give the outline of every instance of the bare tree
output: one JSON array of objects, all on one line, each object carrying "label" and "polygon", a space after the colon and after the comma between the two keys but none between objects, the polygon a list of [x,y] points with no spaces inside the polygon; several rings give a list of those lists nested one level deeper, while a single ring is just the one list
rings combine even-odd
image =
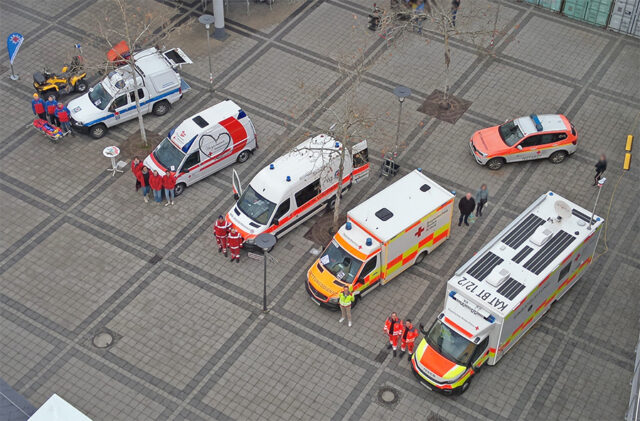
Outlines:
[{"label": "bare tree", "polygon": [[[105,15],[102,20],[96,20],[96,25],[100,34],[110,48],[124,40],[128,46],[130,54],[121,54],[117,60],[119,65],[124,64],[123,69],[128,69],[132,78],[134,90],[134,95],[140,134],[145,146],[147,141],[142,111],[140,107],[140,99],[138,91],[141,87],[139,83],[135,52],[152,45],[157,45],[173,31],[177,29],[162,12],[152,12],[159,5],[142,1],[114,0],[109,0],[113,7],[105,6],[111,13]],[[108,72],[116,67],[115,63],[106,61],[99,64],[99,68]]]}]

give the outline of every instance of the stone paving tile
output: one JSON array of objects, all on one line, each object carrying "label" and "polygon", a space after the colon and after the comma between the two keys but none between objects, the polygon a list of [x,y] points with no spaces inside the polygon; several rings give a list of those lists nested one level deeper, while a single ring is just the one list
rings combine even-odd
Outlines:
[{"label": "stone paving tile", "polygon": [[[586,73],[607,44],[607,39],[591,29],[583,30],[571,27],[561,22],[534,16],[524,26],[517,35],[515,40],[508,45],[504,51],[505,54],[534,65],[538,66],[573,77],[582,78]],[[562,39],[562,43],[552,41]],[[548,45],[555,45],[549,50]]]},{"label": "stone paving tile", "polygon": [[[366,51],[376,40],[366,28],[367,20],[365,16],[359,15],[332,4],[322,3],[301,22],[294,27],[282,40],[293,43],[298,46],[345,64],[351,65],[362,57],[360,51]],[[332,30],[328,30],[325,25],[327,21],[332,22]]]},{"label": "stone paving tile", "polygon": [[[271,48],[263,55],[253,62],[236,78],[224,88],[253,100],[293,118],[297,118],[312,105],[319,95],[337,80],[337,76],[330,70],[275,48]],[[263,82],[266,74],[269,78],[269,83]]]},{"label": "stone paving tile", "polygon": [[640,99],[640,85],[637,81],[637,77],[633,76],[640,63],[640,52],[631,44],[625,44],[620,53],[608,64],[606,72],[597,86],[612,90],[619,93]]},{"label": "stone paving tile", "polygon": [[[9,8],[3,7],[3,11],[0,15],[0,26],[4,27],[8,37],[8,35],[13,32],[18,32],[24,35],[41,27],[38,21],[33,19],[28,18],[22,14],[18,14]],[[20,9],[21,6],[27,6],[26,2],[22,2],[7,0],[3,0],[3,4]],[[17,56],[13,68],[18,69],[17,65],[24,54],[22,50],[22,54]],[[27,43],[34,40],[28,40],[27,38],[21,47],[21,50],[28,45]]]},{"label": "stone paving tile", "polygon": [[37,406],[41,406],[54,392],[93,420],[124,420],[128,419],[145,420],[157,419],[162,414],[164,407],[148,398],[138,391],[133,385],[129,387],[126,383],[121,383],[103,372],[76,358],[72,358],[58,369],[55,376],[43,384],[29,399]]},{"label": "stone paving tile", "polygon": [[[416,34],[407,34],[403,39],[384,50],[369,72],[379,77],[392,81],[397,85],[409,86],[428,95],[435,89],[443,90],[445,83],[443,71],[444,67],[444,47],[441,41],[421,37]],[[450,84],[459,78],[469,67],[474,59],[474,55],[465,50],[451,46]]]},{"label": "stone paving tile", "polygon": [[[498,9],[498,4],[484,0],[479,0],[472,2],[466,2],[460,6],[456,20],[456,28],[459,33],[452,36],[452,39],[459,39],[471,44],[475,48],[479,51],[490,47],[491,40],[493,37],[496,44],[500,38],[506,35],[510,31],[518,27],[513,25],[513,20],[520,12],[513,4],[505,3],[500,3]],[[498,15],[498,19],[496,23],[496,12]],[[496,33],[494,33],[494,24]]]},{"label": "stone paving tile", "polygon": [[[72,330],[85,318],[100,306],[129,277],[145,263],[137,259],[132,259],[128,253],[69,224],[62,224],[56,231],[35,247],[28,249],[20,264],[12,266],[2,277],[1,282],[3,293],[27,307],[35,310],[64,328]],[[60,262],[75,262],[71,264],[60,264]],[[64,243],[64,247],[56,246]]]},{"label": "stone paving tile", "polygon": [[2,240],[0,243],[0,253],[5,251],[18,240],[47,218],[48,214],[32,205],[21,201],[17,199],[13,196],[3,191],[0,191],[0,203],[2,203],[3,221]]},{"label": "stone paving tile", "polygon": [[[6,131],[17,136],[22,136],[26,133],[32,132],[37,134],[36,129],[31,127],[34,118],[36,118],[31,109],[31,98],[26,91],[24,96],[18,96],[18,92],[8,90],[3,88],[3,94],[0,100],[0,105],[7,118],[7,122],[5,128]],[[49,139],[41,134],[41,140],[43,143]],[[12,140],[13,139],[4,139],[2,143]],[[31,79],[31,76],[21,75],[23,76]]]},{"label": "stone paving tile", "polygon": [[0,336],[0,355],[2,355],[2,364],[0,364],[0,377],[9,383],[16,384],[24,374],[30,371],[47,353],[53,349],[53,346],[42,339],[7,319],[1,317],[0,324],[2,333]]},{"label": "stone paving tile", "polygon": [[[106,326],[123,337],[109,350],[115,355],[180,389],[184,388],[189,381],[243,321],[249,313],[169,273],[164,272],[155,279]],[[174,316],[179,313],[180,319]]]},{"label": "stone paving tile", "polygon": [[534,112],[538,114],[564,112],[559,108],[571,93],[571,89],[565,86],[522,71],[510,68],[501,63],[494,62],[488,68],[464,95],[463,99],[473,102],[470,109],[486,115],[491,115],[499,121],[510,119],[530,114]]},{"label": "stone paving tile", "polygon": [[259,418],[270,419],[328,419],[341,402],[356,385],[364,370],[347,361],[339,355],[324,349],[317,344],[302,340],[288,330],[271,323],[251,343],[251,352],[245,352],[234,360],[230,368],[204,397],[203,402],[221,411],[228,416],[239,419]]},{"label": "stone paving tile", "polygon": [[[629,334],[629,331],[640,316],[640,308],[637,304],[635,298],[640,296],[640,286],[633,268],[629,265],[621,264],[616,268],[612,268],[614,272],[611,277],[607,276],[609,281],[599,302],[598,307],[590,310],[590,318],[586,331],[606,343],[628,352],[632,351],[637,343],[634,336]],[[606,310],[611,308],[624,308],[629,309],[622,313],[612,314]],[[600,278],[600,282],[605,280]]]}]

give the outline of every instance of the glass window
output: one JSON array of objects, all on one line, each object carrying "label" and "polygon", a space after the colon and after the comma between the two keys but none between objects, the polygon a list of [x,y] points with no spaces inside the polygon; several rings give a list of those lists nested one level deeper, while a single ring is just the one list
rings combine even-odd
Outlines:
[{"label": "glass window", "polygon": [[558,134],[553,133],[550,133],[541,135],[540,136],[541,139],[540,142],[541,145],[555,143],[558,139]]},{"label": "glass window", "polygon": [[254,221],[262,225],[266,225],[268,222],[275,208],[276,204],[267,200],[259,194],[250,186],[244,191],[237,203],[238,208],[247,216]]},{"label": "glass window", "polygon": [[[139,100],[143,100],[144,96],[144,92],[143,89],[138,89],[138,94]],[[135,103],[135,94],[136,93],[132,92],[128,95],[130,95],[130,102]]]},{"label": "glass window", "polygon": [[527,138],[521,142],[519,146],[523,147],[523,148],[536,146],[540,144],[541,142],[542,135],[532,135]]},{"label": "glass window", "polygon": [[365,264],[360,274],[359,279],[363,282],[364,282],[364,278],[377,268],[377,257],[373,257],[372,259],[365,263]]},{"label": "glass window", "polygon": [[353,155],[353,168],[357,168],[365,165],[365,164],[369,162],[368,152],[368,148],[363,150]]},{"label": "glass window", "polygon": [[516,125],[514,121],[510,121],[499,126],[499,133],[504,143],[509,146],[513,146],[517,144],[524,136],[520,128]]},{"label": "glass window", "polygon": [[433,347],[435,351],[456,364],[467,366],[476,347],[476,345],[462,336],[439,320],[435,321],[427,336],[428,345]]},{"label": "glass window", "polygon": [[172,144],[168,138],[165,138],[158,146],[153,152],[153,155],[158,162],[165,168],[170,169],[172,165],[177,169],[180,165],[185,155],[181,150],[177,148]]},{"label": "glass window", "polygon": [[299,191],[295,194],[295,198],[297,206],[299,207],[303,205],[315,197],[320,193],[320,183],[319,179],[318,179]]},{"label": "glass window", "polygon": [[186,160],[185,161],[183,168],[188,169],[189,169],[200,163],[200,156],[199,152],[195,152],[188,156]]},{"label": "glass window", "polygon": [[118,97],[117,97],[114,102],[112,106],[115,109],[117,109],[128,104],[127,95],[122,95]]},{"label": "glass window", "polygon": [[273,224],[275,224],[275,221],[279,219],[288,213],[290,209],[290,199],[287,199],[279,206],[274,215],[273,222],[274,220]]},{"label": "glass window", "polygon": [[324,252],[320,258],[320,263],[335,277],[346,285],[352,283],[363,263],[348,253],[343,249],[334,241],[332,241]]},{"label": "glass window", "polygon": [[569,272],[570,271],[572,262],[570,262],[564,267],[563,267],[559,274],[558,281],[559,282],[563,280]]},{"label": "glass window", "polygon": [[99,109],[104,110],[112,100],[112,96],[106,91],[100,83],[93,88],[89,91],[88,96],[92,103]]},{"label": "glass window", "polygon": [[489,337],[486,337],[477,347],[473,354],[471,359],[470,362],[474,363],[483,355],[486,350],[489,341]]}]

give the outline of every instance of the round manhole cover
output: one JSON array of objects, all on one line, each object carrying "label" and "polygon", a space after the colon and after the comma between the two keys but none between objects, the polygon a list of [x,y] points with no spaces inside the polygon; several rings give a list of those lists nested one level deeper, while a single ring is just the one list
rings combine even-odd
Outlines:
[{"label": "round manhole cover", "polygon": [[110,346],[113,342],[113,337],[110,333],[106,332],[102,332],[100,333],[99,333],[95,336],[94,337],[92,341],[94,346],[98,348],[106,348]]},{"label": "round manhole cover", "polygon": [[398,402],[399,396],[397,391],[394,388],[386,386],[388,387],[383,387],[379,389],[377,397],[379,402],[385,405],[392,405]]}]

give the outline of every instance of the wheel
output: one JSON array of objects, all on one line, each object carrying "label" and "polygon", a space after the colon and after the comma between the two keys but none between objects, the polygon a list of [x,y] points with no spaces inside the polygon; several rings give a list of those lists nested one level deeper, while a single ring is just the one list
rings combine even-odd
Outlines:
[{"label": "wheel", "polygon": [[567,152],[563,151],[555,151],[557,152],[552,153],[549,159],[552,163],[557,164],[563,162],[567,156]]},{"label": "wheel", "polygon": [[186,187],[185,183],[178,183],[175,187],[174,193],[176,197],[182,194],[186,188]]},{"label": "wheel", "polygon": [[152,110],[153,114],[157,116],[162,116],[166,114],[170,109],[170,104],[166,101],[163,100],[154,104]]},{"label": "wheel", "polygon": [[471,381],[471,376],[460,388],[458,394],[461,395],[465,393],[468,389],[470,385]]},{"label": "wheel", "polygon": [[361,298],[360,294],[356,295],[354,295],[354,300],[351,305],[352,310],[359,302],[360,302]]},{"label": "wheel", "polygon": [[492,158],[486,164],[489,169],[493,170],[497,170],[501,168],[505,163],[505,162],[504,158]]},{"label": "wheel", "polygon": [[336,202],[336,198],[334,196],[333,198],[327,201],[327,210],[328,212],[332,211],[335,207]]},{"label": "wheel", "polygon": [[103,137],[106,133],[107,129],[105,125],[101,123],[100,123],[90,127],[89,131],[89,135],[95,139],[99,139]]},{"label": "wheel", "polygon": [[249,150],[244,150],[240,152],[237,158],[237,162],[239,163],[243,163],[247,161],[250,156],[250,154]]},{"label": "wheel", "polygon": [[416,259],[415,264],[418,264],[423,262],[425,256],[428,255],[428,251],[424,250]]},{"label": "wheel", "polygon": [[83,93],[87,90],[88,86],[85,80],[83,79],[76,81],[75,87],[75,91],[79,93]]}]

